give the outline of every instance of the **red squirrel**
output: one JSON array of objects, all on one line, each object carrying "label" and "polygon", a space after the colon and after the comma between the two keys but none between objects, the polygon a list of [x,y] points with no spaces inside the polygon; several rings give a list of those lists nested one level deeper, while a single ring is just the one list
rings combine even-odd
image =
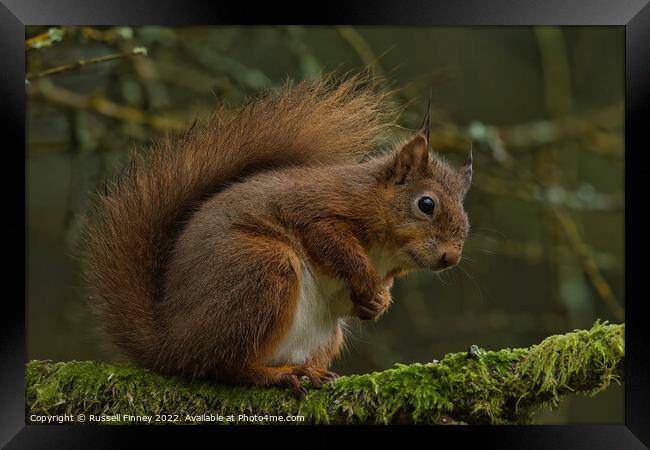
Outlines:
[{"label": "red squirrel", "polygon": [[391,304],[390,290],[394,278],[414,270],[440,271],[458,264],[470,226],[462,203],[472,181],[472,159],[457,169],[429,151],[428,126],[381,154],[373,153],[398,116],[385,91],[359,76],[344,80],[326,79],[302,82],[267,95],[238,110],[218,109],[204,124],[194,126],[181,136],[157,143],[146,155],[134,155],[128,168],[98,197],[84,233],[90,298],[102,324],[111,339],[135,364],[155,371],[234,384],[260,386],[286,386],[298,394],[305,392],[301,379],[306,376],[316,388],[338,376],[328,369],[343,347],[345,322],[351,317],[376,321]]}]

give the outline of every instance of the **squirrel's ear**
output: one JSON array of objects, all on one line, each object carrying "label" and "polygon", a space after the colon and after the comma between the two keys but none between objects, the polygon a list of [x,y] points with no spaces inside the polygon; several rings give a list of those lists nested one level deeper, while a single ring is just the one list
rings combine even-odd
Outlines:
[{"label": "squirrel's ear", "polygon": [[470,147],[470,152],[467,160],[460,169],[460,174],[462,182],[462,197],[464,197],[468,191],[471,185],[473,172],[473,153]]},{"label": "squirrel's ear", "polygon": [[428,149],[428,139],[424,133],[419,133],[409,141],[398,149],[393,164],[391,180],[397,184],[403,184],[409,174],[417,173],[423,171],[428,166],[430,157]]}]

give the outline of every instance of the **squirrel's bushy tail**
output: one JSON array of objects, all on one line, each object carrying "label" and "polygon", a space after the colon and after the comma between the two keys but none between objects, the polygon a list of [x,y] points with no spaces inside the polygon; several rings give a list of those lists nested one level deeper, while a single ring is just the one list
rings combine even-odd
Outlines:
[{"label": "squirrel's bushy tail", "polygon": [[183,225],[202,201],[234,180],[270,168],[316,164],[351,162],[358,160],[378,145],[383,133],[393,122],[396,115],[387,98],[388,94],[362,75],[342,81],[330,79],[304,82],[265,96],[238,110],[219,109],[204,123],[194,126],[181,137],[156,144],[145,156],[134,156],[128,169],[97,198],[94,213],[88,221],[84,235],[84,251],[87,263],[86,276],[92,292],[91,301],[106,332],[129,357],[145,366],[152,366],[157,357],[159,336],[164,332],[157,320],[156,302],[162,297],[163,278],[169,254]]}]

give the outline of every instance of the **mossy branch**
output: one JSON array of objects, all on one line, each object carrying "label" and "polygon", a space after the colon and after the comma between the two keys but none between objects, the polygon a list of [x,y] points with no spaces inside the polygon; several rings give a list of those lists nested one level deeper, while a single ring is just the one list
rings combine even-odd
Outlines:
[{"label": "mossy branch", "polygon": [[70,362],[32,361],[27,364],[26,420],[31,423],[31,415],[113,415],[120,414],[118,422],[133,422],[123,415],[150,416],[169,414],[179,423],[206,422],[205,415],[222,416],[224,423],[229,415],[237,422],[239,415],[303,415],[306,423],[455,423],[488,424],[529,423],[535,411],[544,406],[556,407],[561,397],[569,393],[595,395],[613,382],[622,383],[624,376],[624,326],[597,322],[592,328],[549,337],[539,344],[526,349],[508,349],[492,352],[473,347],[469,352],[448,354],[442,361],[423,364],[403,365],[381,372],[343,377],[319,390],[311,390],[302,400],[297,400],[286,390],[275,388],[266,389],[224,386],[204,381],[190,381],[156,374],[148,371],[96,362]]}]

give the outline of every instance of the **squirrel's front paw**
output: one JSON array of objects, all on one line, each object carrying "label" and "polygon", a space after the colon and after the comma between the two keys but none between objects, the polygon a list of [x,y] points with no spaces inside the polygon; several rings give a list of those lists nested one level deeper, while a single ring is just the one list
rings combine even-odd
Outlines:
[{"label": "squirrel's front paw", "polygon": [[363,320],[376,320],[387,310],[391,303],[392,299],[388,289],[383,289],[378,292],[370,302],[366,303],[355,302],[353,307],[352,314]]}]

